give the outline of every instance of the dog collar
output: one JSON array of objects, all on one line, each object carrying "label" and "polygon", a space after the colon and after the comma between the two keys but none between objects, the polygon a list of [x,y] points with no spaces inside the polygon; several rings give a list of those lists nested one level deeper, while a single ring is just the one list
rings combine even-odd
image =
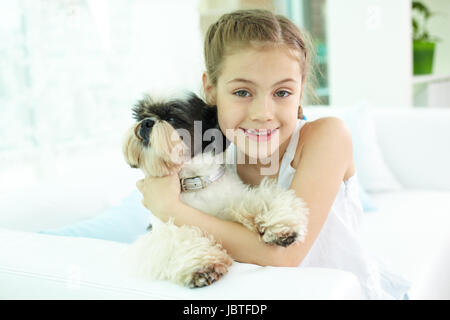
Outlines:
[{"label": "dog collar", "polygon": [[213,174],[209,176],[198,176],[180,179],[181,184],[181,188],[183,192],[190,192],[200,190],[205,188],[215,181],[217,180],[224,175],[225,171],[225,166],[221,165],[219,169]]}]

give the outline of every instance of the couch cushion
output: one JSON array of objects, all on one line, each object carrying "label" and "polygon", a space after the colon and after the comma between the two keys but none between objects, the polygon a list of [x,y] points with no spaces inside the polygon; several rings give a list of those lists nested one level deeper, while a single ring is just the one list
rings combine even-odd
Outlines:
[{"label": "couch cushion", "polygon": [[93,141],[82,146],[77,146],[73,148],[63,148],[54,155],[54,162],[48,164],[51,168],[45,170],[39,166],[40,160],[37,154],[29,154],[29,161],[36,161],[34,171],[18,158],[12,156],[11,163],[18,163],[18,167],[8,175],[0,174],[0,204],[0,227],[24,231],[37,231],[61,227],[98,215],[103,211],[119,204],[135,188],[136,180],[143,178],[142,170],[132,169],[124,161],[121,149],[120,139],[116,140],[96,143]]},{"label": "couch cushion", "polygon": [[357,278],[353,274],[339,270],[319,268],[297,268],[263,267],[250,264],[234,263],[229,272],[223,279],[208,287],[196,289],[190,289],[165,281],[150,281],[134,278],[128,275],[126,265],[121,258],[128,245],[109,241],[94,239],[51,236],[33,233],[0,229],[0,299],[359,299],[363,297]]},{"label": "couch cushion", "polygon": [[120,204],[111,207],[103,211],[94,217],[61,227],[39,231],[39,233],[51,235],[92,238],[128,243],[132,243],[140,236],[146,233],[148,227],[154,218],[150,210],[149,210],[142,205],[142,195],[137,189],[126,197]]},{"label": "couch cushion", "polygon": [[449,146],[450,136],[450,108],[378,108],[373,110],[372,115],[379,144],[387,165],[391,168],[399,182],[407,189],[450,190],[450,171],[448,167],[450,160],[450,150]]},{"label": "couch cushion", "polygon": [[450,253],[442,259],[434,260],[435,252],[443,252],[448,238],[447,234],[450,229],[450,191],[403,190],[398,192],[382,193],[376,193],[371,195],[379,210],[365,215],[362,227],[362,235],[363,241],[374,254],[382,259],[391,270],[400,274],[413,283],[412,290],[413,295],[414,287],[420,281],[423,274],[429,270],[441,270],[440,266],[432,265],[437,262],[450,261]]}]

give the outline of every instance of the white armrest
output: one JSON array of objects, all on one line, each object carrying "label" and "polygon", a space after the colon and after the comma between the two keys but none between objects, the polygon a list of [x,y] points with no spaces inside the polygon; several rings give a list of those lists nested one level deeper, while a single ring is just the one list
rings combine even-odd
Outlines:
[{"label": "white armrest", "polygon": [[[366,109],[373,121],[379,146],[384,160],[387,166],[392,172],[396,179],[407,189],[423,189],[450,190],[450,109],[436,108],[408,108],[402,107],[394,108],[373,107]],[[309,120],[314,120],[321,117],[330,116],[342,117],[353,108],[340,106],[328,107],[318,106],[303,108]]]},{"label": "white armrest", "polygon": [[128,247],[124,244],[94,239],[50,236],[32,233],[0,229],[0,299],[359,299],[363,298],[358,280],[353,274],[339,270],[315,268],[290,268],[264,267],[248,264],[234,263],[228,274],[221,280],[208,287],[193,290],[165,281],[147,281],[133,278],[127,274],[120,260],[122,252]]},{"label": "white armrest", "polygon": [[401,184],[407,188],[445,190],[450,190],[450,109],[435,108],[389,109],[371,109],[379,144],[387,164]]}]

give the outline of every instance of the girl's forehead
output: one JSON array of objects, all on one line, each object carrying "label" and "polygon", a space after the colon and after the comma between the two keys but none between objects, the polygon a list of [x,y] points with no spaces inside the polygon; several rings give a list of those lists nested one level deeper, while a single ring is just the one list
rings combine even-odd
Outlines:
[{"label": "girl's forehead", "polygon": [[225,60],[230,60],[236,62],[243,60],[248,60],[255,61],[267,59],[271,59],[275,58],[278,60],[298,60],[296,56],[291,49],[284,47],[266,46],[262,47],[248,46],[240,49],[236,49],[225,55]]},{"label": "girl's forehead", "polygon": [[300,65],[299,61],[292,51],[285,48],[267,48],[261,49],[245,48],[247,49],[238,50],[226,56],[223,62],[221,73],[221,78],[227,81],[234,77],[252,77],[250,76],[275,78],[282,77],[292,77],[301,78]]}]

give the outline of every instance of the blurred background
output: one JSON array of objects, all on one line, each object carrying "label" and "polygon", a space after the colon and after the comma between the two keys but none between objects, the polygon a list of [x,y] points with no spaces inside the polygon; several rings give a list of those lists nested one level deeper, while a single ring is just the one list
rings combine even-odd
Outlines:
[{"label": "blurred background", "polygon": [[[203,36],[208,26],[224,13],[240,8],[265,8],[285,15],[313,37],[316,53],[317,81],[314,99],[307,95],[305,103],[332,106],[370,105],[379,108],[421,108],[450,107],[450,0],[425,0],[420,2],[428,11],[409,0],[239,0],[163,0],[19,0],[0,2],[0,168],[0,192],[35,182],[51,173],[62,176],[68,172],[71,159],[81,166],[90,167],[89,159],[84,163],[72,156],[79,152],[100,154],[100,146],[120,146],[120,139],[125,129],[132,122],[130,109],[143,92],[182,88],[200,93],[203,65],[202,46]],[[429,53],[413,46],[413,37],[417,40],[435,41],[431,70],[415,70],[415,49],[423,60],[429,60]],[[106,153],[102,161],[111,161]]]}]

